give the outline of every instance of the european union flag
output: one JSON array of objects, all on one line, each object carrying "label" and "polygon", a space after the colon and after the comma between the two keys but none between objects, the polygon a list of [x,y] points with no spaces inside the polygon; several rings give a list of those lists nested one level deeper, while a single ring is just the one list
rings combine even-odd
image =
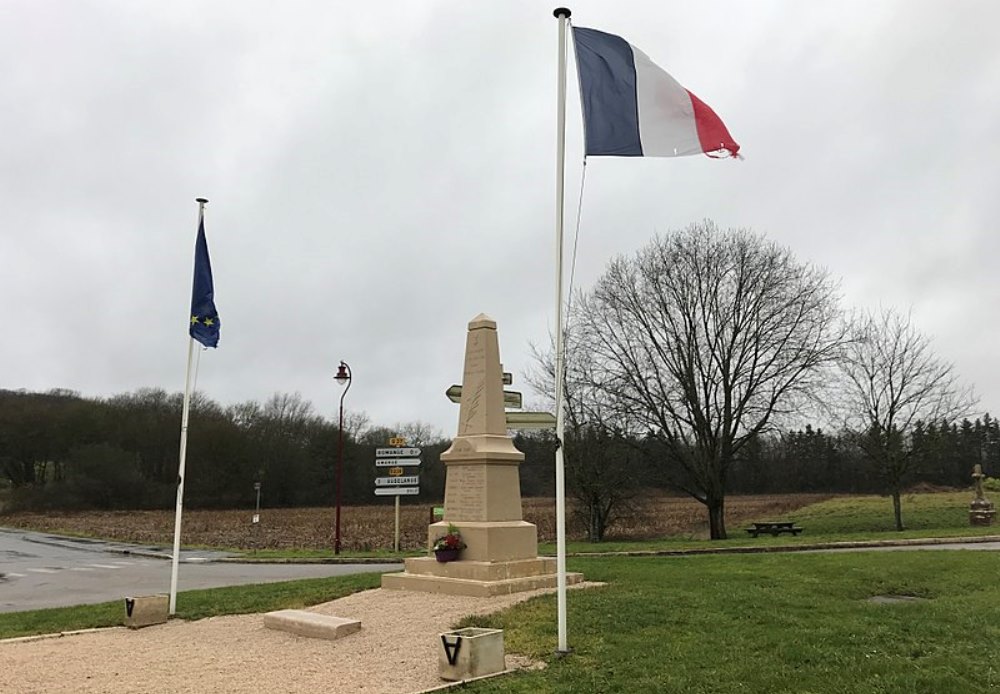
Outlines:
[{"label": "european union flag", "polygon": [[212,273],[203,220],[201,218],[196,243],[190,326],[190,336],[206,347],[217,347],[220,335],[221,323],[214,302],[214,287]]}]

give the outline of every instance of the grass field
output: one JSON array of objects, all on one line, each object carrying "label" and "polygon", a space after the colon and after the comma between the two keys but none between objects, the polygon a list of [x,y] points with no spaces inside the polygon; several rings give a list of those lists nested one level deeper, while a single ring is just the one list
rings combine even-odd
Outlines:
[{"label": "grass field", "polygon": [[[469,619],[463,625],[502,627],[508,649],[549,658],[548,669],[482,683],[468,689],[475,692],[537,692],[832,693],[856,692],[960,694],[1000,688],[1000,655],[992,646],[1000,636],[1000,626],[995,607],[1000,596],[996,581],[1000,556],[992,552],[952,551],[916,551],[884,553],[721,555],[674,558],[593,558],[571,560],[570,569],[584,572],[588,579],[609,582],[606,588],[569,592],[568,629],[572,657],[551,659],[556,640],[554,597],[545,597],[514,608],[497,617]],[[867,598],[888,594],[921,597],[918,601],[876,605]]]}]

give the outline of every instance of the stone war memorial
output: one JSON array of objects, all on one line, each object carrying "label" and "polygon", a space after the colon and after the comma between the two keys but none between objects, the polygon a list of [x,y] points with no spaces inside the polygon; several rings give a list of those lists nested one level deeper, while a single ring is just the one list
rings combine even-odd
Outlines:
[{"label": "stone war memorial", "polygon": [[[484,597],[557,586],[556,559],[537,556],[537,527],[523,520],[518,467],[524,458],[507,433],[501,368],[496,321],[481,313],[468,324],[458,431],[449,449],[440,455],[446,467],[446,482],[443,520],[428,526],[428,548],[452,526],[458,529],[466,545],[457,561],[441,562],[431,556],[406,559],[404,572],[383,575],[382,588]],[[584,580],[582,574],[567,574],[567,585]]]}]

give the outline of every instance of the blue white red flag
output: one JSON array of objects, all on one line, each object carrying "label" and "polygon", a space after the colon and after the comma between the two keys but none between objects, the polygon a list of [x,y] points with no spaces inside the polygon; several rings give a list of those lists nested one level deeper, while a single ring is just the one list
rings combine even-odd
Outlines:
[{"label": "blue white red flag", "polygon": [[586,156],[682,156],[704,153],[712,157],[738,156],[739,147],[722,121],[711,108],[650,60],[648,56],[618,36],[592,29],[574,27],[573,31],[584,116]]}]

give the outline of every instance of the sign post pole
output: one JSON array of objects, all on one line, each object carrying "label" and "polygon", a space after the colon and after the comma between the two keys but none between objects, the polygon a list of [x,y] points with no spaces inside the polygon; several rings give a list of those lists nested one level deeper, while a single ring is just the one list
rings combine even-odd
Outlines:
[{"label": "sign post pole", "polygon": [[400,546],[400,498],[397,494],[395,498],[395,524],[394,547],[394,552],[399,552]]}]

